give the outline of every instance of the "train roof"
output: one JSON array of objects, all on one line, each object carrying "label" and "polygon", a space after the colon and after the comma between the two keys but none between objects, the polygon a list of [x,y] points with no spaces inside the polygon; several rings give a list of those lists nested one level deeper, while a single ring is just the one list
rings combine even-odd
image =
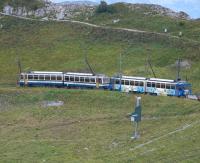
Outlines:
[{"label": "train roof", "polygon": [[77,75],[90,76],[95,76],[91,73],[84,73],[70,72],[66,72],[65,75]]},{"label": "train roof", "polygon": [[146,80],[146,78],[144,77],[140,77],[128,76],[122,76],[122,78],[129,79],[144,80]]},{"label": "train roof", "polygon": [[49,71],[31,71],[27,73],[38,74],[63,74],[63,72],[59,72]]},{"label": "train roof", "polygon": [[149,78],[149,81],[154,81],[167,82],[175,82],[175,80],[167,79],[153,78]]}]

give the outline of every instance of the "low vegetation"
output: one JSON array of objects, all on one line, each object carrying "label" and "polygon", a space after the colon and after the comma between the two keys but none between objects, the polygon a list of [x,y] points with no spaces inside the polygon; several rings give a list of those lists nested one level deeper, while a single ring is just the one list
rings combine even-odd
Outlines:
[{"label": "low vegetation", "polygon": [[[0,115],[0,138],[1,136],[0,157],[1,161],[6,162],[27,162],[31,160],[31,162],[133,162],[159,162],[192,161],[196,162],[199,158],[199,141],[200,143],[199,134],[200,130],[199,125],[200,111],[199,102],[171,97],[159,97],[146,95],[142,95],[142,121],[140,125],[140,139],[134,140],[130,139],[134,130],[133,126],[128,115],[132,112],[135,100],[134,95],[116,92],[107,91],[85,90],[73,90],[30,88],[14,88],[12,89],[0,89],[0,100],[1,104]],[[60,107],[43,107],[44,101],[59,101],[64,101],[64,105]],[[181,130],[172,134],[175,130]]]},{"label": "low vegetation", "polygon": [[[142,33],[106,28],[98,28],[67,22],[46,22],[22,20],[10,17],[0,16],[0,23],[2,27],[0,31],[0,133],[0,161],[5,162],[122,162],[174,162],[178,161],[189,162],[198,162],[200,158],[200,140],[199,136],[200,130],[200,111],[199,102],[180,98],[142,95],[142,121],[140,125],[140,140],[130,140],[134,128],[130,121],[129,115],[133,110],[135,95],[112,91],[94,90],[78,90],[47,88],[20,88],[15,86],[18,76],[17,60],[21,60],[23,71],[37,70],[54,71],[68,71],[89,72],[84,60],[85,54],[96,72],[112,75],[119,72],[119,56],[122,55],[122,70],[125,75],[143,76],[152,77],[151,73],[145,65],[148,53],[151,58],[153,67],[157,77],[176,79],[175,61],[180,57],[190,63],[190,68],[180,70],[183,80],[186,76],[192,84],[194,92],[200,92],[199,43],[187,38],[177,38],[151,33]],[[48,107],[43,104],[49,101],[63,101],[65,105],[58,107]],[[187,23],[181,26],[187,27]]]},{"label": "low vegetation", "polygon": [[145,67],[147,55],[151,55],[152,64],[157,76],[161,78],[167,78],[176,79],[176,70],[173,66],[178,58],[178,57],[187,60],[191,63],[191,69],[182,69],[181,74],[183,79],[188,78],[193,83],[193,87],[195,91],[199,90],[199,52],[198,43],[194,43],[183,39],[171,38],[166,37],[166,36],[125,31],[100,28],[90,27],[84,25],[60,22],[45,22],[21,20],[7,17],[1,17],[0,22],[3,27],[0,31],[0,72],[1,76],[0,81],[1,85],[10,84],[16,85],[18,71],[17,64],[18,57],[21,61],[23,71],[37,70],[56,71],[70,71],[89,72],[84,60],[85,53],[87,53],[89,62],[93,67],[96,72],[103,73],[111,76],[119,72],[119,60],[120,52],[122,55],[122,67],[123,73],[127,75],[144,76],[150,77],[154,75]]},{"label": "low vegetation", "polygon": [[[88,18],[88,21],[91,23],[108,26],[115,27],[119,27],[144,30],[151,32],[157,32],[164,33],[165,29],[167,29],[167,33],[171,35],[178,36],[179,36],[179,32],[182,32],[182,37],[200,41],[200,32],[199,28],[200,26],[200,22],[197,20],[190,20],[174,18],[165,15],[161,15],[160,13],[155,11],[151,9],[150,5],[142,5],[134,4],[136,5],[121,3],[115,3],[117,4],[108,5],[114,12],[110,13],[106,12],[100,12],[93,15]],[[115,20],[119,20],[116,23]]]}]

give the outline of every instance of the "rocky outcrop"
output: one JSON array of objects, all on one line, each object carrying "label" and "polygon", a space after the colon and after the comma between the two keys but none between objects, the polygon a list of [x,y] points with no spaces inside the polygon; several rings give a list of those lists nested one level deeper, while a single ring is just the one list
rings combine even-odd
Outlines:
[{"label": "rocky outcrop", "polygon": [[[52,3],[52,2],[48,0],[44,0],[45,2],[45,6],[36,10],[29,10],[25,7],[19,7],[15,8],[11,6],[8,5],[4,6],[3,12],[9,15],[14,15],[27,17],[27,16],[44,18],[46,19],[51,18],[60,20],[67,19],[73,19],[79,17],[83,17],[86,21],[90,16],[94,14],[95,9],[98,4],[93,2],[87,1],[78,1],[72,2],[74,1],[68,1],[61,3]],[[123,3],[131,10],[139,11],[139,12],[144,14],[145,15],[153,15],[151,16],[157,15],[168,16],[173,18],[182,19],[190,19],[189,15],[184,12],[176,12],[170,9],[163,7],[159,5],[147,4],[131,4]]]},{"label": "rocky outcrop", "polygon": [[46,18],[52,18],[60,20],[65,19],[69,19],[77,17],[82,15],[83,16],[86,18],[92,14],[93,14],[94,11],[96,7],[96,3],[91,2],[89,1],[65,2],[56,4],[49,1],[46,1],[45,6],[36,10],[29,10],[25,7],[19,7],[15,8],[9,5],[4,6],[3,11],[5,13],[8,15],[14,15],[27,17],[28,16]]},{"label": "rocky outcrop", "polygon": [[173,18],[184,19],[188,19],[186,20],[190,19],[190,16],[186,13],[182,11],[178,12],[176,12],[168,8],[163,7],[163,6],[152,4],[132,4],[128,7],[131,8],[133,10],[139,10],[144,11],[144,14],[147,15],[157,15],[168,16]]},{"label": "rocky outcrop", "polygon": [[25,7],[19,7],[15,8],[9,5],[6,5],[5,7],[4,5],[3,12],[4,13],[8,15],[13,15],[26,17],[27,16],[43,17],[47,13],[45,8],[41,8],[34,11],[35,10],[29,10]]}]

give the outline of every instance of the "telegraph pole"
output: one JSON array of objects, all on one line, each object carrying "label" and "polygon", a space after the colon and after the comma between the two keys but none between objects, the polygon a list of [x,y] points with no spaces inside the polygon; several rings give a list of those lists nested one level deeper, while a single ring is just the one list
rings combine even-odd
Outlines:
[{"label": "telegraph pole", "polygon": [[141,120],[141,97],[136,97],[136,101],[135,110],[131,115],[131,123],[132,121],[135,127],[135,129],[132,137],[130,138],[133,139],[138,139],[140,137],[139,133],[138,129],[139,131],[139,123]]}]

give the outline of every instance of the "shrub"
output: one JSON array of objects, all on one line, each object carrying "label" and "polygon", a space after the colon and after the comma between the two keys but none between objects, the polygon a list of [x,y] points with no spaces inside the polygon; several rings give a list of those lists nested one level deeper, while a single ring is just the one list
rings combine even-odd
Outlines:
[{"label": "shrub", "polygon": [[97,7],[96,12],[97,13],[107,13],[105,12],[110,13],[114,13],[115,11],[114,7],[112,5],[108,5],[105,1],[101,1],[99,6]]}]

